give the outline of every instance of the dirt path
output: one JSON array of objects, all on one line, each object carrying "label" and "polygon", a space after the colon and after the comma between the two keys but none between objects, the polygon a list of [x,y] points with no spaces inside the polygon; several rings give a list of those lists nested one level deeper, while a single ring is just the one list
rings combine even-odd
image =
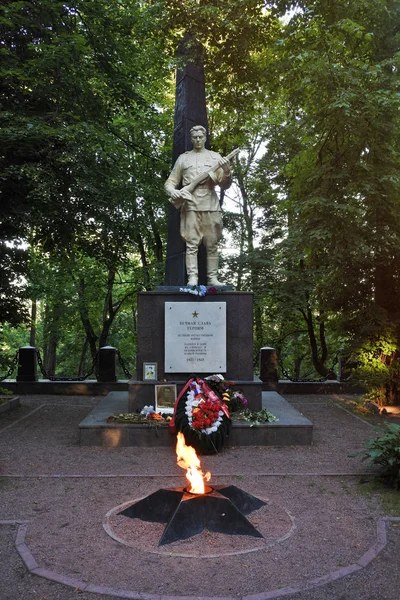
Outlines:
[{"label": "dirt path", "polygon": [[266,508],[251,517],[263,533],[265,542],[226,537],[206,532],[167,548],[156,545],[163,525],[120,523],[121,543],[106,533],[103,526],[107,513],[124,503],[132,502],[161,488],[172,488],[185,485],[183,472],[175,463],[174,450],[162,449],[78,447],[77,426],[99,399],[86,397],[24,396],[19,411],[0,417],[0,600],[62,600],[75,597],[91,600],[120,597],[152,600],[163,597],[245,598],[251,600],[285,597],[295,600],[397,600],[400,587],[400,519],[382,520],[384,514],[377,495],[364,495],[360,479],[369,481],[370,473],[359,458],[349,458],[348,453],[362,449],[364,442],[373,435],[370,425],[342,409],[334,396],[287,397],[314,425],[314,446],[229,448],[222,455],[202,457],[203,469],[211,471],[213,485],[234,485],[266,501]]}]

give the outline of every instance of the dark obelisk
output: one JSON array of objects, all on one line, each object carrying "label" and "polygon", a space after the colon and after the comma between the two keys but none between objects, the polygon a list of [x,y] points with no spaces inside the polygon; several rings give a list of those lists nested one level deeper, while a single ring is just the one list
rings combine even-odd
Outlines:
[{"label": "dark obelisk", "polygon": [[[253,294],[249,292],[234,293],[230,286],[219,286],[218,295],[211,294],[205,298],[201,298],[180,292],[179,288],[187,284],[185,261],[185,245],[180,235],[180,213],[171,204],[168,225],[168,232],[165,285],[157,287],[154,291],[138,292],[137,341],[136,369],[137,379],[129,380],[129,411],[134,412],[154,402],[156,384],[162,381],[176,385],[178,394],[183,389],[194,365],[189,361],[183,372],[170,371],[166,364],[166,356],[170,350],[165,344],[166,314],[167,303],[193,303],[194,310],[201,302],[202,310],[207,308],[206,304],[216,302],[226,304],[226,338],[220,340],[221,344],[226,343],[227,366],[226,371],[226,380],[237,382],[245,395],[252,410],[261,410],[261,396],[262,382],[253,375]],[[179,55],[184,66],[177,71],[175,115],[173,149],[173,162],[181,154],[191,149],[190,130],[194,125],[202,125],[208,130],[206,106],[204,70],[201,51],[194,52],[191,37],[186,35],[179,49]],[[199,252],[199,283],[206,285],[206,253],[203,245]],[[145,362],[157,363],[157,382],[145,379],[143,369]],[[199,377],[204,377],[217,371],[199,372]]]},{"label": "dark obelisk", "polygon": [[[202,48],[198,46],[193,54],[193,47],[189,48],[191,40],[190,34],[186,34],[178,50],[178,56],[187,65],[177,70],[176,79],[175,113],[174,120],[173,154],[172,158],[174,164],[179,155],[191,149],[190,130],[194,125],[202,125],[208,130],[208,123],[206,107],[204,67],[202,61]],[[180,235],[180,211],[169,205],[168,232],[166,257],[165,280],[165,286],[183,286],[187,283],[185,260],[185,244]],[[206,284],[206,254],[204,246],[200,246],[199,255],[199,284]]]}]

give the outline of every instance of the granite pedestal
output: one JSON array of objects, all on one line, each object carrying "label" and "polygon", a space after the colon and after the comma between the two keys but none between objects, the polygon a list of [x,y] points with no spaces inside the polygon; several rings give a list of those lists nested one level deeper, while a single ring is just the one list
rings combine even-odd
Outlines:
[{"label": "granite pedestal", "polygon": [[[129,381],[129,411],[134,412],[145,405],[154,404],[155,394],[154,385],[166,382],[177,385],[178,394],[191,375],[205,377],[219,372],[217,368],[213,371],[192,373],[188,372],[172,373],[165,371],[165,302],[181,302],[197,304],[214,302],[226,304],[226,340],[221,338],[220,343],[226,345],[226,372],[222,373],[226,380],[233,381],[237,389],[241,388],[249,403],[249,409],[261,410],[262,381],[253,375],[253,293],[246,292],[221,291],[201,297],[182,292],[153,291],[138,293],[138,337],[137,370],[138,379]],[[156,362],[158,369],[158,381],[144,381],[138,378],[142,376],[144,362]]]}]

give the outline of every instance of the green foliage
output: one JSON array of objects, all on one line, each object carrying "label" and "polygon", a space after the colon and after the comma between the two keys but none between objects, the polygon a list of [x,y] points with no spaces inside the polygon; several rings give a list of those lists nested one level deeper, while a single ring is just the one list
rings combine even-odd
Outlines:
[{"label": "green foliage", "polygon": [[382,476],[387,483],[392,487],[400,489],[400,425],[386,422],[382,428],[375,428],[381,434],[379,437],[371,439],[366,443],[367,450],[359,453],[363,458],[363,460],[369,460],[370,466],[378,465],[382,467]]},{"label": "green foliage", "polygon": [[245,421],[249,423],[250,427],[257,426],[270,422],[278,421],[278,418],[264,408],[259,411],[255,411],[250,409],[245,409],[243,410],[237,411],[232,414],[232,419],[236,420]]},{"label": "green foliage", "polygon": [[184,2],[177,0],[165,0],[156,3],[162,8],[161,28],[164,34],[169,41],[171,54],[173,55],[185,32],[190,32],[193,41],[191,54],[196,58],[199,42],[206,49],[203,56],[207,77],[207,91],[211,107],[227,112],[234,121],[252,110],[255,97],[264,93],[260,86],[260,69],[264,67],[258,63],[259,54],[269,42],[279,24],[276,20],[271,19],[270,11],[264,9],[265,3],[260,0],[231,0],[227,2],[215,2],[191,0]]},{"label": "green foliage", "polygon": [[356,367],[353,374],[368,391],[364,399],[378,402],[379,405],[388,404],[397,404],[400,396],[400,361],[398,355],[398,346],[394,335],[385,337],[367,341],[354,352],[350,356],[349,360],[355,361]]},{"label": "green foliage", "polygon": [[0,242],[0,262],[1,266],[0,273],[0,325],[6,323],[17,325],[27,320],[26,302],[26,292],[22,283],[22,277],[25,272],[24,264],[27,257],[27,252],[22,248],[17,246],[11,230],[6,228],[0,221],[0,234],[3,238]]},{"label": "green foliage", "polygon": [[383,384],[388,375],[388,366],[385,361],[385,357],[392,355],[396,348],[395,340],[380,339],[375,341],[370,341],[356,351],[354,357],[358,362],[358,372],[360,379],[369,385],[376,385]]},{"label": "green foliage", "polygon": [[75,0],[68,3],[46,0],[42,2],[18,2],[9,0],[4,3],[0,23],[2,65],[0,72],[1,87],[0,138],[3,156],[0,169],[2,214],[0,229],[1,245],[0,254],[5,256],[5,269],[0,280],[3,292],[0,296],[0,321],[18,322],[25,317],[22,275],[28,275],[27,255],[19,249],[21,239],[59,259],[71,252],[93,257],[109,267],[123,264],[129,251],[141,253],[145,288],[150,285],[152,264],[161,261],[165,212],[163,194],[157,187],[157,178],[167,168],[164,159],[164,130],[169,117],[169,110],[160,111],[157,105],[169,106],[165,96],[170,84],[165,78],[168,61],[159,47],[163,42],[152,27],[158,11],[147,3],[126,2],[126,4]]},{"label": "green foliage", "polygon": [[[163,51],[165,43],[155,24],[159,18],[159,9],[151,2],[116,3],[75,0],[66,3],[50,0],[35,2],[9,0],[3,3],[0,24],[2,65],[0,69],[1,92],[0,133],[1,156],[0,177],[1,184],[0,255],[4,268],[0,275],[0,320],[12,324],[27,320],[26,299],[37,302],[36,346],[41,348],[48,374],[69,375],[87,373],[98,346],[113,343],[114,322],[126,328],[115,337],[132,362],[135,354],[135,302],[131,301],[136,291],[151,288],[162,279],[161,269],[166,228],[166,203],[161,185],[167,166],[168,146],[165,131],[170,119],[170,58]],[[29,342],[14,329],[4,331],[10,352]]]},{"label": "green foliage", "polygon": [[29,332],[28,327],[23,325],[13,326],[9,323],[0,324],[0,376],[4,376],[10,367],[15,366],[11,377],[15,378],[17,371],[17,365],[13,365],[13,360],[15,357],[18,349],[23,346],[29,345]]},{"label": "green foliage", "polygon": [[[13,395],[13,392],[11,390],[1,387],[0,388],[0,394],[8,396]],[[7,402],[8,401],[7,398],[3,400],[2,400],[3,402]],[[1,402],[1,399],[0,401]]]},{"label": "green foliage", "polygon": [[[290,105],[304,108],[295,125],[305,129],[307,137],[302,133],[303,147],[288,164],[286,171],[292,183],[287,199],[288,206],[293,212],[293,235],[289,236],[290,252],[301,252],[308,267],[316,273],[316,290],[324,305],[336,311],[345,309],[348,329],[352,327],[356,313],[363,316],[365,325],[372,320],[365,318],[376,303],[388,312],[393,312],[387,298],[389,291],[380,289],[388,277],[382,273],[385,260],[393,267],[389,280],[392,286],[396,279],[398,260],[391,259],[398,255],[399,225],[398,195],[399,184],[395,177],[398,167],[398,157],[394,152],[397,136],[398,105],[397,78],[393,70],[398,60],[395,22],[399,15],[392,12],[393,23],[389,24],[384,4],[375,5],[374,22],[364,10],[366,3],[334,2],[335,9],[321,5],[318,11],[299,15],[291,21],[291,34],[286,39],[289,70],[294,78],[288,90]],[[350,9],[345,20],[341,11],[345,6]],[[359,35],[362,31],[370,32],[371,36]],[[318,94],[309,95],[312,89],[318,89]],[[304,61],[303,52],[311,53]],[[311,84],[304,86],[306,76]],[[354,282],[349,289],[348,281]],[[388,314],[389,322],[394,315]]]},{"label": "green foliage", "polygon": [[[363,381],[382,391],[386,400],[399,402],[400,310],[397,299],[400,293],[400,154],[398,74],[400,66],[400,16],[396,0],[281,0],[267,5],[261,0],[233,0],[229,2],[162,0],[111,2],[104,0],[4,1],[0,15],[1,65],[0,259],[4,268],[0,275],[0,322],[13,325],[27,319],[26,299],[38,301],[37,345],[58,347],[58,368],[73,372],[87,367],[100,343],[112,343],[133,361],[135,350],[135,293],[161,283],[166,232],[166,203],[162,185],[168,169],[172,135],[173,69],[176,65],[176,49],[185,32],[192,37],[187,57],[195,59],[203,44],[212,147],[224,153],[239,145],[243,149],[234,170],[238,202],[237,209],[224,215],[230,252],[224,259],[224,268],[238,288],[255,292],[255,348],[273,344],[281,350],[287,370],[299,376],[325,375],[338,347],[345,346]],[[19,343],[29,332],[5,328],[5,338]]]},{"label": "green foliage", "polygon": [[[278,341],[293,331],[298,339],[297,359],[311,351],[314,369],[325,375],[328,358],[335,353],[335,340],[356,352],[391,333],[396,351],[382,357],[383,372],[391,361],[397,359],[397,350],[400,346],[400,313],[396,299],[399,294],[400,236],[399,183],[399,114],[398,73],[400,53],[399,22],[400,16],[396,2],[384,2],[336,0],[332,2],[299,2],[288,23],[275,31],[275,35],[258,61],[264,65],[264,83],[269,95],[265,99],[265,110],[272,109],[262,124],[264,138],[267,142],[264,155],[258,162],[260,169],[251,175],[259,179],[257,196],[266,215],[271,216],[270,198],[274,199],[272,213],[281,218],[283,236],[262,240],[262,248],[272,250],[274,268],[265,282],[270,287],[278,318],[275,324]],[[400,380],[394,363],[385,394],[395,395],[393,379]],[[274,5],[272,15],[282,16],[291,3],[279,2]],[[268,228],[268,219],[262,223]]]},{"label": "green foliage", "polygon": [[374,478],[374,479],[366,481],[362,481],[359,489],[361,494],[369,498],[377,498],[382,506],[382,511],[384,515],[400,516],[400,495],[397,489],[388,488],[384,483]]},{"label": "green foliage", "polygon": [[[122,423],[128,425],[146,425],[148,428],[156,430],[160,428],[164,428],[168,426],[168,418],[165,414],[163,419],[155,419],[149,418],[145,415],[138,413],[120,413],[108,417],[107,422]],[[169,416],[169,420],[171,420],[171,416]]]}]

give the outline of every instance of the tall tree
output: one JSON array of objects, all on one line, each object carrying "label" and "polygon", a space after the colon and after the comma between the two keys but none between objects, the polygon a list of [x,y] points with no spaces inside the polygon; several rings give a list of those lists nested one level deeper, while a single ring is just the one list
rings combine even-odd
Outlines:
[{"label": "tall tree", "polygon": [[[331,319],[357,348],[365,341],[396,336],[400,348],[398,308],[392,300],[398,292],[399,272],[399,235],[398,122],[399,106],[398,87],[400,10],[397,2],[360,0],[355,2],[336,0],[332,2],[317,1],[297,3],[298,9],[282,32],[276,64],[282,101],[287,108],[287,122],[284,129],[293,131],[298,141],[296,149],[281,167],[289,224],[286,246],[289,260],[305,273],[301,280],[311,283],[306,293],[312,314],[305,312],[306,322],[319,315],[321,325]],[[275,135],[271,141],[271,149],[279,147],[280,142]],[[282,15],[288,3],[277,3]]]},{"label": "tall tree", "polygon": [[[40,244],[46,251],[56,253],[69,246],[78,244],[85,253],[103,255],[105,261],[119,247],[120,256],[126,248],[139,249],[145,263],[143,267],[148,286],[148,263],[154,260],[146,256],[147,247],[156,250],[158,261],[162,253],[162,234],[159,228],[161,193],[155,194],[149,203],[149,194],[154,191],[154,172],[165,172],[163,132],[169,111],[160,111],[170,84],[165,77],[168,62],[161,50],[162,39],[155,34],[156,8],[149,3],[115,3],[74,0],[66,3],[51,0],[18,2],[6,0],[2,8],[0,37],[2,57],[1,82],[1,207],[1,251],[11,266],[10,276],[4,271],[1,276],[9,282],[20,273],[25,273],[20,242],[28,239],[33,244]],[[148,219],[142,225],[129,205],[130,200],[132,205],[146,203]],[[11,320],[9,304],[4,304],[2,319]],[[15,293],[14,304],[22,309],[22,297]]]}]

